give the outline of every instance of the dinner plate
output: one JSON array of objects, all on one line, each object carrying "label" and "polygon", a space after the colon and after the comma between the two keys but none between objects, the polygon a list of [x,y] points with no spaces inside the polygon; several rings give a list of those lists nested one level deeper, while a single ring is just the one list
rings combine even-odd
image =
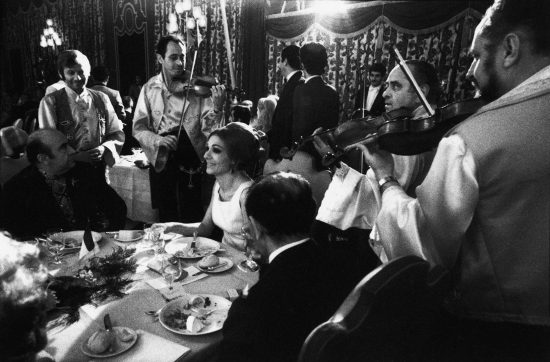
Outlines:
[{"label": "dinner plate", "polygon": [[205,268],[203,268],[197,263],[196,267],[200,270],[207,273],[220,273],[228,270],[232,268],[234,264],[232,260],[228,258],[223,257],[219,257],[219,264],[226,264],[223,266],[217,267],[213,269]]},{"label": "dinner plate", "polygon": [[195,248],[195,252],[191,254],[189,248],[190,244],[194,237],[184,237],[182,238],[178,238],[166,244],[165,247],[166,252],[175,256],[182,259],[195,259],[204,257],[204,256],[216,253],[220,248],[220,243],[214,240],[203,237],[197,237]]},{"label": "dinner plate", "polygon": [[[61,236],[65,241],[66,246],[62,251],[70,251],[71,249],[75,249],[80,248],[83,240],[84,230],[76,230],[67,232],[57,233],[50,236],[51,239],[58,242],[61,242]],[[94,242],[96,243],[100,241],[103,236],[99,233],[92,231],[92,237]]]},{"label": "dinner plate", "polygon": [[144,235],[144,231],[138,230],[125,230],[125,233],[121,234],[120,232],[115,234],[114,238],[116,241],[123,242],[134,242],[140,240]]},{"label": "dinner plate", "polygon": [[179,234],[172,232],[168,232],[170,233],[164,233],[161,238],[166,242],[171,240],[179,236],[181,236],[181,234]]},{"label": "dinner plate", "polygon": [[87,344],[89,337],[85,339],[81,345],[81,351],[86,355],[90,357],[99,358],[106,358],[115,356],[123,353],[130,349],[136,342],[138,338],[137,332],[130,328],[117,326],[112,328],[116,334],[123,329],[127,330],[133,337],[129,341],[125,342],[121,341],[117,335],[116,348],[114,351],[107,351],[103,353],[94,353],[88,348]]},{"label": "dinner plate", "polygon": [[[164,328],[175,333],[183,335],[203,335],[215,332],[221,330],[226,319],[228,311],[231,305],[230,301],[222,297],[216,295],[200,294],[200,296],[210,303],[202,308],[196,308],[186,309],[185,307],[190,299],[194,295],[189,295],[172,301],[166,304],[161,310],[159,314],[159,321]],[[198,315],[198,309],[202,313],[206,313],[213,312],[207,315],[206,320],[207,324],[200,331],[193,333],[187,330],[185,321],[181,318],[183,314],[188,315]]]}]

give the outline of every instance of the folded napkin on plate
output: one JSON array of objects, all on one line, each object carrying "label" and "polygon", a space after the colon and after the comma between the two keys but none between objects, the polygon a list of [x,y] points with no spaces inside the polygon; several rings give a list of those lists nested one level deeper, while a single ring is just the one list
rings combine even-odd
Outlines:
[{"label": "folded napkin on plate", "polygon": [[141,330],[137,330],[138,335],[138,339],[135,345],[126,352],[114,357],[108,358],[103,358],[99,361],[104,362],[145,361],[168,362],[175,361],[190,352],[190,348],[168,340],[157,335]]}]

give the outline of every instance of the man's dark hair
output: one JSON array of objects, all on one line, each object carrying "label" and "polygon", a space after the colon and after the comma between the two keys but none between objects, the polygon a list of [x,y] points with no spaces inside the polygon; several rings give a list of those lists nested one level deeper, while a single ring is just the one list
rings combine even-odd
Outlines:
[{"label": "man's dark hair", "polygon": [[408,65],[414,78],[419,85],[426,84],[429,86],[429,92],[427,98],[428,102],[433,104],[437,104],[441,96],[442,92],[440,81],[436,71],[434,67],[430,64],[425,61],[417,60],[407,60],[405,63]]},{"label": "man's dark hair", "polygon": [[250,187],[245,206],[247,214],[255,219],[264,229],[267,234],[276,238],[282,236],[301,236],[306,237],[315,218],[317,211],[316,204],[312,196],[312,191],[308,182],[300,175],[284,172],[278,172],[265,176]]},{"label": "man's dark hair", "polygon": [[27,158],[32,165],[36,164],[38,154],[44,154],[50,157],[53,157],[53,153],[50,147],[44,143],[42,138],[48,134],[52,130],[48,129],[40,129],[33,132],[29,137],[26,149]]},{"label": "man's dark hair", "polygon": [[325,73],[325,68],[328,64],[328,57],[327,52],[325,47],[319,43],[312,42],[304,45],[300,48],[300,56],[302,64],[306,71],[311,75],[321,75]]},{"label": "man's dark hair", "polygon": [[165,56],[167,47],[169,42],[173,42],[177,44],[181,44],[183,48],[184,44],[183,41],[177,37],[173,35],[169,35],[161,37],[157,44],[156,51],[156,53],[160,55],[164,58]]},{"label": "man's dark hair", "polygon": [[107,81],[110,75],[110,73],[109,69],[105,66],[101,65],[102,66],[97,66],[92,69],[91,74],[94,80],[101,83]]},{"label": "man's dark hair", "polygon": [[64,80],[64,68],[69,67],[73,67],[78,63],[82,65],[84,71],[90,72],[91,67],[88,58],[84,54],[77,50],[65,50],[60,53],[57,60],[57,70],[62,79]]},{"label": "man's dark hair", "polygon": [[540,54],[550,55],[550,39],[548,27],[550,23],[550,1],[546,0],[495,0],[492,6],[488,8],[481,23],[481,35],[489,41],[488,47],[495,47],[503,38],[508,33],[514,30],[519,29],[524,30],[532,42],[534,52]]},{"label": "man's dark hair", "polygon": [[241,122],[245,124],[249,124],[252,116],[250,108],[242,105],[237,105],[232,108],[233,117],[233,121],[236,122]]},{"label": "man's dark hair", "polygon": [[381,73],[381,74],[383,77],[386,73],[386,68],[383,64],[379,63],[374,63],[369,69],[369,73],[372,72],[376,72]]},{"label": "man's dark hair", "polygon": [[289,65],[294,69],[297,70],[302,69],[300,57],[300,47],[299,47],[295,45],[289,45],[282,50],[281,55],[281,61],[287,60]]},{"label": "man's dark hair", "polygon": [[130,107],[133,101],[133,99],[129,96],[125,96],[123,97],[122,98],[122,102],[124,107],[126,108]]}]

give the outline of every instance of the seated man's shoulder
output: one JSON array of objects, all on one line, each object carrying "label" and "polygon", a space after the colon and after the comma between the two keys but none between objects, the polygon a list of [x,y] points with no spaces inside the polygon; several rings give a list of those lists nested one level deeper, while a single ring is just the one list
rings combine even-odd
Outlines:
[{"label": "seated man's shoulder", "polygon": [[8,192],[9,190],[13,190],[24,189],[29,186],[35,184],[41,180],[39,173],[34,166],[30,165],[21,170],[20,172],[16,174],[5,183],[4,188],[4,192]]}]

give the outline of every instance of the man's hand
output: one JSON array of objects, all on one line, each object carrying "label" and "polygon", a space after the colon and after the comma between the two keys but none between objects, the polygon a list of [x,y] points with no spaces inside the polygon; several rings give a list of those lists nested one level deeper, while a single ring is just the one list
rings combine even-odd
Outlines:
[{"label": "man's hand", "polygon": [[99,146],[86,151],[88,154],[92,162],[97,162],[101,160],[103,156],[105,151],[105,147],[102,145]]},{"label": "man's hand", "polygon": [[165,147],[171,150],[175,151],[177,148],[177,137],[174,135],[167,135],[162,138],[159,143],[159,147]]},{"label": "man's hand", "polygon": [[319,136],[315,136],[318,134],[322,132],[323,128],[321,127],[319,128],[318,128],[313,132],[312,136],[314,136],[313,141],[314,146],[316,150],[321,156],[322,157],[326,156],[328,154],[334,154],[334,150]]},{"label": "man's hand", "polygon": [[384,150],[380,150],[377,143],[372,143],[366,146],[362,144],[357,145],[357,148],[361,150],[365,156],[365,160],[373,170],[378,181],[379,180],[387,176],[394,176],[394,162],[391,153]]},{"label": "man's hand", "polygon": [[212,97],[214,109],[215,111],[219,111],[223,110],[224,104],[226,99],[226,95],[225,86],[223,85],[218,85],[211,87]]}]

